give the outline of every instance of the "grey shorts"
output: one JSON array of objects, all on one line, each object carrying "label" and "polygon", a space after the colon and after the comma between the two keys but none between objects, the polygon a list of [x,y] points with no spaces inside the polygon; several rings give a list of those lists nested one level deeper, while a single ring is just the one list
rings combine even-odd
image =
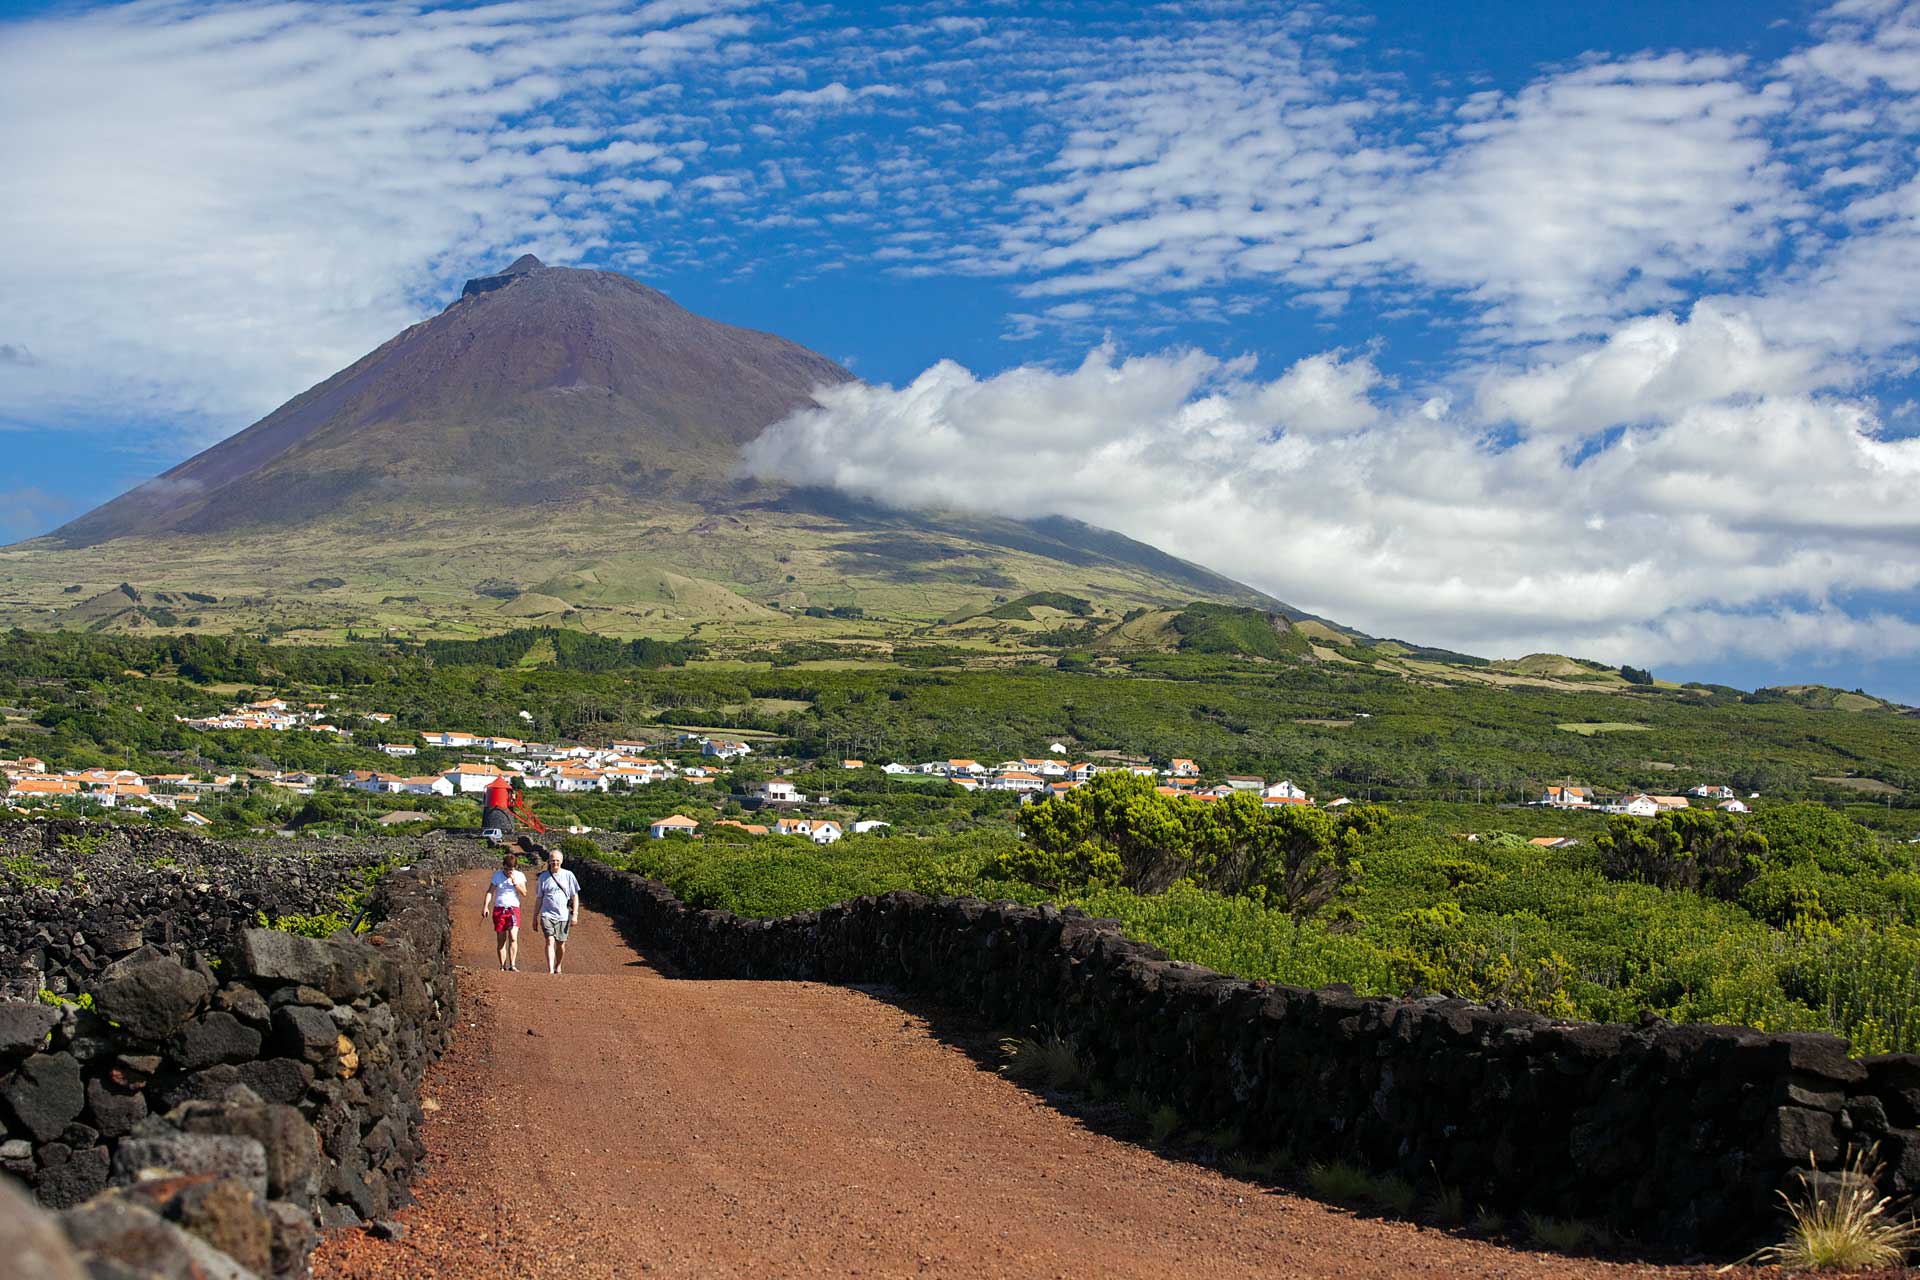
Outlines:
[{"label": "grey shorts", "polygon": [[539,922],[542,933],[558,942],[564,943],[568,941],[571,920],[567,917],[562,916],[540,915]]}]

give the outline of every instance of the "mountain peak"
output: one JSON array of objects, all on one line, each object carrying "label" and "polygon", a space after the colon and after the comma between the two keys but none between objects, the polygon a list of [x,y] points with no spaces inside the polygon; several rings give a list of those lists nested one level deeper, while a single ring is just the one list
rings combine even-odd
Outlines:
[{"label": "mountain peak", "polygon": [[465,298],[506,286],[520,277],[545,268],[545,264],[531,253],[522,255],[501,272],[468,280],[462,290],[461,297]]}]

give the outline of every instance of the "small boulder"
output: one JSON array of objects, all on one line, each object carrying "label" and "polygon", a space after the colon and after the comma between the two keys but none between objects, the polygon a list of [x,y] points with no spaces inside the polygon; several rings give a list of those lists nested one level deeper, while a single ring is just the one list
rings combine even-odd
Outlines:
[{"label": "small boulder", "polygon": [[41,1050],[54,1026],[61,1020],[58,1009],[37,1003],[8,1001],[0,1004],[0,1059],[18,1058]]},{"label": "small boulder", "polygon": [[106,1148],[95,1146],[70,1151],[60,1163],[50,1165],[39,1172],[34,1183],[36,1198],[46,1207],[57,1210],[69,1208],[81,1203],[108,1186],[110,1171],[110,1160]]},{"label": "small boulder", "polygon": [[11,1079],[0,1087],[0,1099],[22,1129],[39,1142],[50,1142],[58,1138],[69,1123],[79,1117],[86,1104],[80,1065],[70,1054],[35,1054],[23,1062]]},{"label": "small boulder", "polygon": [[238,1178],[263,1198],[267,1195],[268,1163],[263,1143],[253,1138],[219,1134],[158,1134],[123,1140],[113,1155],[113,1181],[123,1185],[164,1177],[202,1174]]},{"label": "small boulder", "polygon": [[170,1043],[170,1053],[183,1069],[194,1070],[222,1063],[241,1063],[257,1058],[263,1039],[260,1031],[244,1024],[231,1013],[215,1010],[205,1014],[182,1027]]},{"label": "small boulder", "polygon": [[283,983],[293,983],[317,988],[336,1000],[350,999],[373,991],[381,974],[382,958],[374,947],[343,935],[328,939],[315,939],[273,930],[249,929],[243,932],[239,958],[242,971],[252,977]]},{"label": "small boulder", "polygon": [[95,993],[95,1009],[133,1036],[149,1042],[162,1042],[197,1012],[211,993],[213,984],[206,975],[185,967],[164,953],[148,949],[116,962],[105,970]]},{"label": "small boulder", "polygon": [[98,1078],[86,1082],[87,1111],[95,1127],[104,1137],[116,1138],[130,1131],[147,1113],[146,1097],[142,1091],[120,1092],[110,1088]]},{"label": "small boulder", "polygon": [[276,1043],[281,1052],[309,1063],[319,1064],[334,1056],[340,1036],[332,1020],[325,1011],[301,1005],[288,1005],[276,1010],[273,1021]]},{"label": "small boulder", "polygon": [[229,1257],[159,1215],[155,1211],[123,1195],[113,1194],[96,1198],[62,1215],[62,1222],[74,1246],[90,1264],[91,1275],[192,1277],[196,1280],[255,1280],[254,1276]]}]

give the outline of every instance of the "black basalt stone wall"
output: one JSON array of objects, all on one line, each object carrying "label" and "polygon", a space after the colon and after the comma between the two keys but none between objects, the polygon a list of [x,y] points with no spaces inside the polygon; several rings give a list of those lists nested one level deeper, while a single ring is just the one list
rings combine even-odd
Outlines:
[{"label": "black basalt stone wall", "polygon": [[[219,1216],[221,1228],[205,1228],[221,1247],[247,1252],[243,1238],[258,1227],[264,1250],[248,1267],[281,1275],[302,1275],[318,1228],[380,1217],[409,1200],[407,1188],[421,1157],[419,1081],[449,1042],[456,1008],[445,878],[466,859],[419,849],[420,859],[383,877],[373,891],[367,933],[316,939],[243,925],[236,905],[256,895],[188,888],[188,902],[214,902],[198,938],[174,916],[171,942],[147,941],[159,926],[136,913],[124,938],[61,942],[47,971],[93,1007],[0,999],[0,1170],[19,1178],[46,1207],[69,1210],[69,1230],[94,1242],[164,1211],[188,1221]],[[97,890],[101,905],[73,907],[119,919],[126,895]],[[206,1204],[229,1206],[223,1218]]]},{"label": "black basalt stone wall", "polygon": [[585,859],[573,864],[591,901],[622,919],[638,939],[698,976],[884,984],[934,997],[1008,1028],[1045,1028],[1068,1036],[1098,1079],[1173,1105],[1193,1131],[1234,1125],[1250,1144],[1308,1159],[1348,1159],[1431,1188],[1436,1179],[1480,1205],[1605,1223],[1646,1245],[1737,1252],[1779,1234],[1779,1190],[1794,1188],[1811,1155],[1828,1169],[1851,1147],[1877,1144],[1892,1192],[1920,1190],[1920,1057],[1848,1058],[1846,1042],[1820,1034],[1772,1035],[1724,1026],[1579,1024],[1437,997],[1396,1000],[1238,980],[1178,961],[1078,912],[894,893],[769,922],[689,908],[662,884]]}]

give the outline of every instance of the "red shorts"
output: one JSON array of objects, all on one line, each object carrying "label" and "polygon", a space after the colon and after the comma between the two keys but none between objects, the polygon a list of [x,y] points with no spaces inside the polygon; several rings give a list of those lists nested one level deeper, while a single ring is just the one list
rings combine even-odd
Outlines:
[{"label": "red shorts", "polygon": [[511,929],[519,927],[519,908],[515,906],[494,908],[492,914],[494,926],[497,933],[504,933]]}]

